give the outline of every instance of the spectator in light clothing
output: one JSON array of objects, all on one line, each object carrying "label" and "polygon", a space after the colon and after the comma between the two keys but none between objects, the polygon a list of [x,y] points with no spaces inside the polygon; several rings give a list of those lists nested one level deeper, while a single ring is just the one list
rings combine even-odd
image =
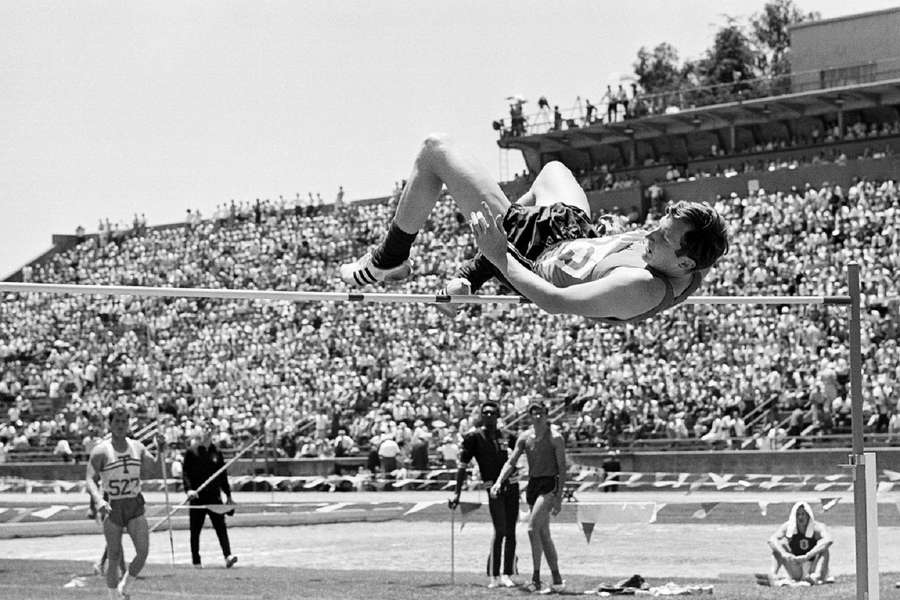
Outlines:
[{"label": "spectator in light clothing", "polygon": [[453,469],[457,468],[459,453],[459,446],[452,435],[445,436],[442,444],[438,447],[438,451],[441,456],[444,468]]},{"label": "spectator in light clothing", "polygon": [[392,434],[386,434],[378,446],[378,454],[380,461],[381,470],[384,475],[388,475],[398,468],[398,460],[397,458],[400,453],[400,447],[394,439]]}]

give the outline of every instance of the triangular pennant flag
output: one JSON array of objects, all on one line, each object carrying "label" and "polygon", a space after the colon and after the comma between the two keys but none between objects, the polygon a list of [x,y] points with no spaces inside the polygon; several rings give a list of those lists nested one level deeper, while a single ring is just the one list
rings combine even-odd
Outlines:
[{"label": "triangular pennant flag", "polygon": [[781,481],[784,479],[784,475],[773,475],[770,479],[770,481],[761,483],[760,486],[763,489],[769,490],[781,485]]},{"label": "triangular pennant flag", "polygon": [[708,478],[708,475],[704,475],[699,479],[695,481],[690,484],[689,489],[687,493],[688,494],[699,489]]},{"label": "triangular pennant flag", "polygon": [[766,501],[758,501],[758,504],[760,508],[762,517],[767,515],[767,507],[769,503]]},{"label": "triangular pennant flag", "polygon": [[459,506],[461,514],[464,518],[468,514],[476,510],[481,507],[481,503],[475,502],[460,502],[458,506]]},{"label": "triangular pennant flag", "polygon": [[657,516],[660,510],[667,505],[664,503],[656,503],[654,506],[653,511],[650,518],[649,523],[655,523],[657,519]]},{"label": "triangular pennant flag", "polygon": [[412,507],[404,513],[404,516],[418,512],[435,504],[441,503],[441,501],[427,501],[425,502],[418,502]]},{"label": "triangular pennant flag", "polygon": [[714,473],[709,473],[708,475],[712,480],[717,490],[726,489],[735,485],[727,481],[733,476],[729,474],[723,477]]},{"label": "triangular pennant flag", "polygon": [[68,506],[53,505],[49,507],[41,510],[34,511],[31,516],[40,518],[45,520],[53,516],[58,513],[68,509]]},{"label": "triangular pennant flag", "polygon": [[595,523],[591,522],[582,522],[581,524],[582,530],[586,538],[587,543],[589,544],[591,539],[592,533],[595,527]]},{"label": "triangular pennant flag", "polygon": [[643,477],[644,473],[632,473],[629,478],[624,484],[626,487],[630,487],[636,484]]},{"label": "triangular pennant flag", "polygon": [[883,473],[887,476],[888,480],[892,482],[896,481],[900,481],[900,472],[893,471],[888,469],[883,469]]},{"label": "triangular pennant flag", "polygon": [[835,498],[824,498],[820,499],[820,504],[821,502],[823,512],[827,511],[834,507],[835,505],[839,503],[840,499],[839,496]]},{"label": "triangular pennant flag", "polygon": [[885,482],[883,481],[878,483],[877,492],[875,493],[880,494],[890,492],[893,488],[895,484],[891,482]]},{"label": "triangular pennant flag", "polygon": [[707,515],[718,505],[718,502],[712,502],[710,503],[702,503],[701,505],[704,511]]},{"label": "triangular pennant flag", "polygon": [[692,518],[699,519],[705,519],[707,515],[706,511],[702,508],[696,511],[692,514]]}]

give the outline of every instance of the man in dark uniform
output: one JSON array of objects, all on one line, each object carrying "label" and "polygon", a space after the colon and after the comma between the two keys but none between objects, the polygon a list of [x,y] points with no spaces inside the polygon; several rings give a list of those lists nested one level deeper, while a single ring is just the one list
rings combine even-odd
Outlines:
[{"label": "man in dark uniform", "polygon": [[[450,501],[450,507],[454,509],[458,505],[462,486],[467,476],[467,466],[473,457],[478,465],[482,481],[486,485],[490,485],[497,480],[501,469],[508,457],[508,444],[497,426],[499,411],[498,403],[488,401],[482,404],[481,413],[482,426],[471,431],[465,435],[458,469],[454,496]],[[514,481],[507,481],[501,486],[497,495],[489,497],[489,509],[493,524],[494,532],[490,554],[489,574],[490,578],[488,587],[494,588],[499,586],[514,587],[515,585],[510,576],[514,573],[516,543],[515,530],[519,505],[519,492],[518,483]],[[501,551],[503,551],[503,575],[500,574]]]},{"label": "man in dark uniform", "polygon": [[[195,442],[185,451],[183,469],[183,484],[191,506],[205,506],[222,504],[221,493],[225,492],[227,504],[233,504],[230,487],[225,470],[200,491],[196,490],[224,465],[224,457],[212,441],[209,425],[204,424],[200,426]],[[202,564],[199,552],[199,539],[207,514],[216,532],[225,560],[225,568],[231,568],[237,561],[237,557],[232,554],[225,521],[225,515],[220,512],[206,508],[191,508],[189,520],[192,561],[195,568],[201,568]]]}]

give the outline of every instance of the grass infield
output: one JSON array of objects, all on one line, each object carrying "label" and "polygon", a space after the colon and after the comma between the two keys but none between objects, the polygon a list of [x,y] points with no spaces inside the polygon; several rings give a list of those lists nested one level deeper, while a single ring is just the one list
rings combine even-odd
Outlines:
[{"label": "grass infield", "polygon": [[[429,600],[457,600],[529,596],[523,589],[486,589],[484,577],[468,572],[457,574],[452,586],[447,572],[366,570],[364,564],[355,570],[332,570],[274,567],[241,567],[229,570],[219,567],[196,570],[189,567],[149,564],[136,583],[132,595],[133,600],[144,598],[180,600],[188,598],[233,600],[246,599],[283,599],[313,598],[319,600],[394,600],[406,598]],[[105,597],[105,580],[92,574],[88,562],[0,559],[0,597],[21,600],[91,599]],[[701,581],[647,578],[650,585],[661,585],[671,580],[677,583],[714,585],[714,594],[698,596],[723,600],[746,600],[779,598],[830,600],[854,598],[855,582],[852,576],[839,576],[835,584],[810,588],[770,588],[756,585],[751,577],[726,575]],[[584,596],[586,591],[594,590],[603,580],[582,575],[567,576],[568,590],[560,595]],[[898,575],[885,573],[881,578],[881,599],[900,597],[893,584]],[[74,581],[80,584],[69,587],[63,586]]]}]

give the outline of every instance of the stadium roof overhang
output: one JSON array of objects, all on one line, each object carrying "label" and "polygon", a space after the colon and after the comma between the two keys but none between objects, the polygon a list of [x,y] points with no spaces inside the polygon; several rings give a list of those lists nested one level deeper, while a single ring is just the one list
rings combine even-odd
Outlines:
[{"label": "stadium roof overhang", "polygon": [[650,140],[664,136],[690,135],[707,130],[719,130],[724,128],[759,125],[773,122],[811,118],[844,110],[857,110],[891,104],[900,104],[900,78],[862,84],[765,97],[739,102],[711,105],[664,114],[660,114],[609,124],[593,124],[588,126],[517,137],[503,137],[497,142],[501,148],[522,150],[527,156],[570,151],[582,152],[599,145],[614,145],[636,140]]}]

